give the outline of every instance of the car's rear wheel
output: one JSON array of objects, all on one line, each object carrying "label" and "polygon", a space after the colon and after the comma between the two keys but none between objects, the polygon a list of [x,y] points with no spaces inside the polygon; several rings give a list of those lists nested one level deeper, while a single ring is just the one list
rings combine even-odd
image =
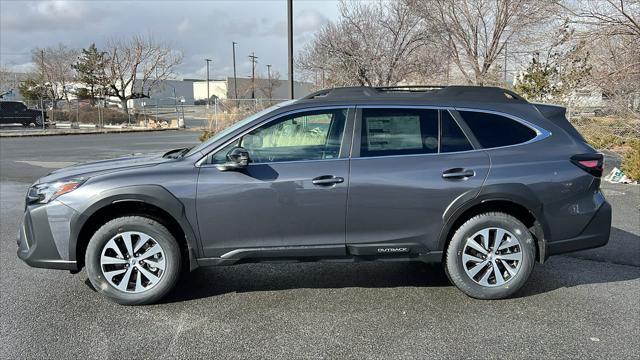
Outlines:
[{"label": "car's rear wheel", "polygon": [[513,216],[503,213],[491,212],[477,215],[467,221],[458,228],[452,237],[446,252],[446,270],[449,277],[454,284],[467,295],[480,299],[498,299],[508,297],[517,291],[525,284],[533,269],[536,254],[535,241],[525,225]]},{"label": "car's rear wheel", "polygon": [[28,127],[34,128],[35,127],[42,127],[42,116],[40,115],[38,115],[30,121],[23,123],[23,126]]},{"label": "car's rear wheel", "polygon": [[104,224],[93,236],[88,244],[85,259],[88,277],[95,289],[117,303],[129,305],[149,304],[157,301],[166,295],[175,285],[179,276],[181,267],[181,254],[180,249],[175,239],[166,227],[152,219],[139,216],[128,216],[114,219]]}]

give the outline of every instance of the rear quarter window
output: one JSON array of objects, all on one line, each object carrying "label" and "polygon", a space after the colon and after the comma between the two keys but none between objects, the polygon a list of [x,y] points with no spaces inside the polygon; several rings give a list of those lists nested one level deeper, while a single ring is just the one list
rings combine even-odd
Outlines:
[{"label": "rear quarter window", "polygon": [[536,136],[536,132],[532,129],[512,119],[500,115],[489,113],[470,111],[458,111],[483,148],[490,148],[520,144],[528,141],[532,139]]}]

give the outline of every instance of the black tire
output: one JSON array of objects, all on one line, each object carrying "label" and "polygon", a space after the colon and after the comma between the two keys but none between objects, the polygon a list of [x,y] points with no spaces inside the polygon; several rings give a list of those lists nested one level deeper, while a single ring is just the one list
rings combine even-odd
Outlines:
[{"label": "black tire", "polygon": [[[164,297],[175,287],[181,272],[182,261],[180,248],[176,240],[167,228],[160,223],[152,219],[140,216],[126,216],[111,220],[98,229],[89,241],[85,256],[86,271],[89,279],[95,289],[114,302],[125,305],[142,305],[154,303]],[[103,247],[115,236],[126,231],[135,231],[142,232],[150,236],[164,251],[165,259],[165,269],[158,283],[149,289],[140,293],[130,293],[119,290],[112,285],[104,278],[100,263]]]},{"label": "black tire", "polygon": [[[489,212],[477,215],[468,220],[458,228],[452,237],[446,252],[445,265],[447,276],[464,294],[477,299],[501,299],[511,296],[526,283],[534,267],[536,251],[535,240],[525,225],[513,216],[504,213],[494,212]],[[522,259],[519,271],[504,284],[491,287],[481,285],[470,278],[465,271],[462,256],[467,238],[479,231],[490,227],[499,227],[517,235],[522,253]]]}]

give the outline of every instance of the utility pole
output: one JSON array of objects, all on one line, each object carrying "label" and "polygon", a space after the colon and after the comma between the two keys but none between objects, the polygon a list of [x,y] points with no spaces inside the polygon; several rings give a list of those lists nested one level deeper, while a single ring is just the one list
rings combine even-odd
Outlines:
[{"label": "utility pole", "polygon": [[[42,71],[41,82],[44,89],[46,89],[45,80],[46,80],[45,75],[45,68],[44,53],[44,49],[40,50],[41,61]],[[44,131],[45,129],[45,118],[43,108],[44,110],[44,104],[43,100],[41,100],[41,104],[42,110],[41,109],[42,117],[42,127]],[[41,99],[45,98],[44,97],[44,93],[41,93]],[[55,109],[55,103],[53,107],[51,108]],[[52,117],[52,122],[54,119],[52,115]],[[54,114],[53,110],[51,114]],[[54,97],[55,100],[55,94],[53,97]],[[45,92],[46,94],[46,90],[44,90]]]},{"label": "utility pole", "polygon": [[272,92],[271,73],[271,69],[272,65],[271,64],[267,64],[266,67],[267,67],[268,83],[269,95],[268,93],[269,98],[270,102],[272,98]]},{"label": "utility pole", "polygon": [[213,60],[209,59],[205,59],[206,63],[206,69],[207,93],[207,101],[206,105],[208,110],[210,107],[210,93],[209,84],[210,80],[209,71],[209,63]]},{"label": "utility pole", "polygon": [[252,85],[251,96],[252,99],[255,99],[255,69],[258,57],[255,56],[254,52],[252,52],[252,54],[248,56],[252,64],[252,70],[251,81]]},{"label": "utility pole", "polygon": [[234,94],[236,101],[237,105],[238,104],[238,100],[237,83],[236,68],[236,64],[235,47],[237,44],[236,42],[232,42],[233,65],[234,87]]},{"label": "utility pole", "polygon": [[294,99],[294,91],[293,68],[293,0],[287,0],[288,24],[288,67],[289,95],[290,99]]}]

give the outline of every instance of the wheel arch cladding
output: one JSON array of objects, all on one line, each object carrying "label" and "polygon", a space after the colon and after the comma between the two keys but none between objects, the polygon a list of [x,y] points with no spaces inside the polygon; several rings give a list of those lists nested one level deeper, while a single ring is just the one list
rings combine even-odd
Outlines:
[{"label": "wheel arch cladding", "polygon": [[546,235],[548,231],[541,215],[541,205],[533,193],[523,185],[513,183],[514,187],[502,185],[496,187],[490,186],[490,189],[483,189],[479,196],[462,204],[455,204],[448,208],[453,209],[445,214],[445,222],[439,238],[439,248],[445,252],[453,233],[466,221],[476,215],[486,212],[502,212],[515,217],[529,228],[536,242],[536,260],[541,263],[547,258],[546,249]]},{"label": "wheel arch cladding", "polygon": [[147,186],[134,186],[111,189],[100,193],[86,202],[87,206],[79,210],[79,217],[72,222],[69,250],[70,258],[77,259],[80,269],[84,264],[84,255],[89,240],[98,228],[111,219],[128,215],[136,215],[150,217],[166,226],[179,243],[184,255],[188,257],[189,270],[192,270],[197,267],[198,240],[192,226],[186,217],[183,204],[162,186],[154,185]]}]

